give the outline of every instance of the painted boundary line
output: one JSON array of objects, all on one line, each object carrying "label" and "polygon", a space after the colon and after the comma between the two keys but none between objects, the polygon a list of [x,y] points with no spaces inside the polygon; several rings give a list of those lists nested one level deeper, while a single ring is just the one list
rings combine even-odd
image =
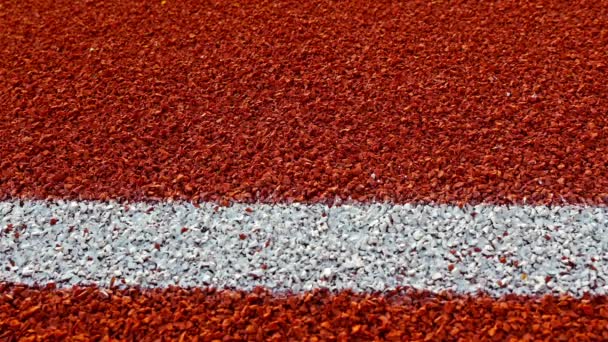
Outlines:
[{"label": "painted boundary line", "polygon": [[55,283],[61,287],[83,284],[96,284],[103,287],[112,283],[148,287],[185,286],[231,288],[249,290],[259,285],[275,291],[305,291],[317,288],[328,288],[333,290],[380,291],[406,286],[437,292],[450,290],[460,293],[473,293],[481,290],[491,295],[567,293],[575,295],[608,293],[608,209],[601,207],[568,207],[476,205],[463,208],[446,205],[399,205],[372,203],[335,206],[295,204],[236,204],[225,208],[207,202],[197,207],[189,203],[133,203],[61,201],[13,201],[0,202],[0,254],[1,258],[0,281],[33,284]]}]

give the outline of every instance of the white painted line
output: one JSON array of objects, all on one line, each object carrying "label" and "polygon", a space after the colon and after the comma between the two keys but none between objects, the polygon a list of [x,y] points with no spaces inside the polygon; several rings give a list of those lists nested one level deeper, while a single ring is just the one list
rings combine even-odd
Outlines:
[{"label": "white painted line", "polygon": [[260,285],[278,291],[300,291],[323,287],[338,290],[373,291],[408,286],[434,291],[451,290],[461,293],[484,291],[492,295],[566,293],[608,294],[608,209],[597,207],[492,206],[483,205],[461,208],[444,205],[414,205],[362,204],[337,206],[294,204],[285,205],[241,204],[219,208],[209,203],[196,207],[188,203],[131,204],[67,201],[13,201],[0,202],[0,281],[39,284],[53,282],[60,286],[95,283],[100,286],[109,286],[114,277],[116,284],[162,287],[172,285],[249,289]]}]

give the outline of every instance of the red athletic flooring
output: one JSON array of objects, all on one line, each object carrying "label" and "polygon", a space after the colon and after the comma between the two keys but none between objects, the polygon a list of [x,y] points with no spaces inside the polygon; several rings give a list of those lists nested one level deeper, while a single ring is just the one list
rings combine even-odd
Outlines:
[{"label": "red athletic flooring", "polygon": [[330,293],[320,290],[301,295],[277,296],[261,290],[249,293],[233,291],[187,290],[176,288],[143,292],[139,290],[104,290],[81,288],[63,291],[14,287],[0,287],[0,327],[5,333],[0,335],[10,341],[17,336],[25,339],[51,341],[70,338],[74,340],[201,341],[439,341],[451,340],[472,341],[486,340],[503,341],[533,341],[544,340],[593,341],[608,340],[608,302],[606,297],[575,299],[565,296],[536,298],[512,296],[496,299],[483,296],[458,296],[409,291],[396,291],[382,295],[374,294]]},{"label": "red athletic flooring", "polygon": [[3,4],[0,20],[0,79],[0,197],[99,199],[162,199],[317,202],[344,199],[404,202],[603,204],[608,202],[608,63],[608,7],[605,1],[400,2],[256,1],[177,1],[10,1]]},{"label": "red athletic flooring", "polygon": [[[256,202],[323,202],[335,200],[455,203],[607,204],[608,200],[608,5],[606,1],[397,2],[387,1],[87,1],[8,1],[0,3],[0,198],[158,200],[173,199]],[[312,341],[391,340],[608,340],[608,308],[606,297],[575,299],[566,296],[490,298],[418,293],[362,294],[317,292],[282,297],[263,292],[254,293],[169,290],[72,289],[64,291],[0,284],[0,337],[6,340],[197,340],[308,340]]]}]

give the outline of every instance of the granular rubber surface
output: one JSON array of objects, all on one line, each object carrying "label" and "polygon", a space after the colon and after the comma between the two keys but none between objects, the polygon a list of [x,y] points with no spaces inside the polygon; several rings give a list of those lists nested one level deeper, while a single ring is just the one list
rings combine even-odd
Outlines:
[{"label": "granular rubber surface", "polygon": [[85,1],[6,1],[1,6],[0,117],[0,193],[3,197],[156,200],[160,199],[315,202],[342,199],[404,202],[605,204],[608,199],[608,68],[608,4],[604,1],[512,1],[494,2],[284,1]]},{"label": "granular rubber surface", "polygon": [[[608,1],[388,1],[132,1],[6,0],[0,4],[0,201],[44,200],[169,202],[175,200],[226,205],[232,202],[276,204],[333,202],[456,204],[579,205],[592,209],[608,204]],[[539,297],[430,293],[422,289],[377,293],[329,292],[318,289],[299,294],[277,295],[272,287],[253,291],[230,289],[143,288],[122,285],[118,269],[110,287],[65,289],[12,283],[0,277],[0,338],[7,341],[107,340],[278,340],[342,341],[359,340],[564,340],[591,341],[608,340],[608,310],[606,296],[547,295]],[[32,227],[13,226],[7,213],[0,216],[0,240],[16,255],[32,256],[37,250],[19,244],[22,231],[63,224],[56,218],[47,219],[27,217]],[[587,256],[592,263],[577,265],[564,258],[565,267],[576,267],[605,286],[607,275],[593,263],[608,260],[608,250],[600,246]],[[115,223],[108,213],[88,213],[86,207],[74,220]],[[10,274],[22,260],[4,260],[8,249],[0,250],[0,274]],[[49,249],[57,259],[70,258],[70,251],[59,244]],[[150,236],[140,238],[160,254],[168,251]],[[507,220],[491,215],[477,219],[490,222],[509,226]],[[62,231],[47,242],[63,240],[80,243]],[[83,236],[79,249],[94,250]],[[552,236],[539,237],[546,246],[555,243]],[[79,233],[87,234],[88,227],[69,227]],[[301,251],[303,243],[293,243],[290,251]],[[94,247],[114,254],[111,245]],[[57,277],[77,276],[64,269]],[[506,257],[497,256],[497,264],[507,264]],[[547,229],[542,218],[533,224]],[[582,233],[592,239],[591,227]],[[230,230],[230,221],[220,226]]]},{"label": "granular rubber surface", "polygon": [[[203,290],[190,290],[175,288],[149,291],[131,290],[101,290],[93,288],[75,288],[69,291],[58,291],[47,288],[29,288],[3,285],[0,289],[0,330],[19,332],[20,336],[58,342],[69,336],[75,340],[103,340],[107,335],[119,340],[153,341],[161,337],[166,341],[224,341],[229,340],[288,341],[403,341],[482,340],[509,341],[567,340],[586,341],[608,340],[608,303],[605,297],[590,297],[577,300],[567,296],[538,298],[511,296],[497,300],[483,296],[456,296],[448,294],[434,295],[421,291],[400,290],[382,295],[374,294],[363,295],[344,292],[333,294],[326,291],[314,291],[305,295],[278,297],[261,290],[250,292]],[[11,336],[0,332],[0,337]]]}]

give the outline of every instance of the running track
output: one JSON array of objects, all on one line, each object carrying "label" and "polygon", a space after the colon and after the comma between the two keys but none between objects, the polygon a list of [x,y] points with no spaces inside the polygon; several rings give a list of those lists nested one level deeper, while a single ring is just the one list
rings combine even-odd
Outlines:
[{"label": "running track", "polygon": [[42,1],[3,1],[0,8],[0,338],[34,340],[278,340],[608,340],[608,320],[608,3],[601,1],[402,2],[324,1]]}]

